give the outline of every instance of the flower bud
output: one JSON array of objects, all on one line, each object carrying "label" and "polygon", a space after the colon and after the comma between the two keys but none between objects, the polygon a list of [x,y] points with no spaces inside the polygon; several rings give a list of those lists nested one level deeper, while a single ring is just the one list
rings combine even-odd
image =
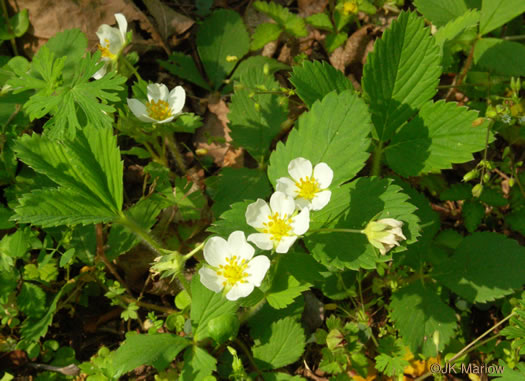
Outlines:
[{"label": "flower bud", "polygon": [[473,197],[478,198],[481,194],[483,190],[483,188],[482,184],[477,184],[473,187],[472,192]]},{"label": "flower bud", "polygon": [[465,174],[463,178],[463,181],[466,182],[470,181],[478,177],[479,175],[479,170],[477,169],[473,169]]},{"label": "flower bud", "polygon": [[491,178],[490,173],[485,173],[483,177],[483,181],[484,183],[488,183],[489,182]]},{"label": "flower bud", "polygon": [[366,227],[362,232],[366,235],[368,240],[374,247],[378,248],[381,254],[384,255],[395,246],[399,246],[399,241],[407,239],[403,234],[402,230],[403,222],[392,218],[386,218],[375,221],[370,221]]}]

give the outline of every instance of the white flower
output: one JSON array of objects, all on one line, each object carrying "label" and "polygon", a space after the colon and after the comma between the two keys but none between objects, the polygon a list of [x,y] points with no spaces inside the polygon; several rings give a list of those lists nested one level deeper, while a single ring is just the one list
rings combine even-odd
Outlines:
[{"label": "white flower", "polygon": [[270,206],[264,200],[260,199],[248,206],[245,215],[248,224],[260,232],[248,235],[248,240],[252,242],[261,249],[266,250],[275,249],[277,253],[286,253],[299,236],[305,233],[309,227],[309,209],[305,208],[298,214],[294,216],[295,208],[295,204],[293,199],[285,194],[277,191],[270,197]]},{"label": "white flower", "polygon": [[149,84],[147,87],[147,94],[148,100],[145,104],[136,99],[127,99],[128,106],[136,117],[143,122],[156,123],[166,123],[171,121],[182,112],[186,96],[185,91],[181,86],[177,86],[168,93],[168,88],[163,84]]},{"label": "white flower", "polygon": [[300,157],[291,161],[288,166],[288,171],[292,179],[284,177],[277,180],[276,190],[284,193],[294,198],[297,206],[300,209],[307,207],[314,211],[319,210],[328,204],[331,197],[331,191],[327,190],[331,183],[333,178],[333,172],[329,166],[325,163],[318,163],[313,169],[311,162],[304,158]]},{"label": "white flower", "polygon": [[126,44],[127,21],[124,15],[120,13],[114,15],[118,25],[118,29],[110,26],[106,24],[102,24],[99,28],[96,33],[99,39],[98,49],[102,52],[101,59],[104,63],[103,67],[93,75],[93,78],[98,79],[102,78],[106,74],[108,65],[117,60],[119,55]]},{"label": "white flower", "polygon": [[213,237],[208,240],[203,250],[205,260],[210,266],[204,266],[199,270],[200,280],[205,287],[215,292],[219,292],[226,288],[226,298],[233,301],[249,295],[253,290],[255,286],[259,287],[266,273],[270,266],[270,261],[267,256],[261,255],[253,258],[255,249],[247,242],[243,231],[236,231],[231,233],[227,241],[220,237]]},{"label": "white flower", "polygon": [[403,234],[402,230],[403,222],[392,218],[386,218],[379,220],[369,222],[366,228],[362,231],[367,237],[369,241],[374,247],[378,248],[381,254],[384,255],[395,246],[399,246],[399,241],[407,239]]}]

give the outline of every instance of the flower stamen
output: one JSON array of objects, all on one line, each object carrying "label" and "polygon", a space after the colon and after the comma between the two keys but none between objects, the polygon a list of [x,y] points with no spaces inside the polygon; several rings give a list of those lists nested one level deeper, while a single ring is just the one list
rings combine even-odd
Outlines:
[{"label": "flower stamen", "polygon": [[298,188],[298,192],[297,197],[299,197],[311,201],[320,190],[320,187],[318,182],[313,176],[311,177],[306,176],[305,178],[301,178],[299,182],[295,182],[296,187]]},{"label": "flower stamen", "polygon": [[152,100],[146,103],[146,107],[149,117],[156,120],[161,121],[167,119],[172,116],[172,111],[168,102],[159,99],[158,101]]},{"label": "flower stamen", "polygon": [[232,286],[239,282],[242,283],[248,283],[246,279],[249,275],[245,271],[248,265],[244,259],[238,263],[238,256],[234,256],[230,258],[225,258],[227,265],[219,265],[219,269],[216,273],[220,276],[224,277],[223,286],[229,285]]},{"label": "flower stamen", "polygon": [[270,234],[270,240],[278,242],[284,237],[289,236],[292,229],[291,222],[292,224],[292,218],[288,218],[285,214],[282,219],[277,212],[270,216],[269,215],[269,220],[267,223],[263,223],[264,228],[263,233]]},{"label": "flower stamen", "polygon": [[108,39],[106,39],[108,38],[104,39],[104,45],[98,44],[98,49],[100,50],[102,54],[102,58],[108,58],[112,60],[116,58],[116,57],[110,50],[110,43]]}]

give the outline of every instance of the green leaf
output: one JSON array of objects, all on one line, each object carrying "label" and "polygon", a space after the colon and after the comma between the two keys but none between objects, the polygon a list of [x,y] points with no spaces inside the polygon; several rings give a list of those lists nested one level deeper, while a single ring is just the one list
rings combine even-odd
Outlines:
[{"label": "green leaf", "polygon": [[467,183],[457,183],[451,185],[448,189],[442,192],[439,197],[441,201],[447,201],[447,200],[451,201],[468,200],[472,198],[472,186]]},{"label": "green leaf", "polygon": [[277,40],[282,32],[282,28],[279,24],[271,23],[262,23],[257,26],[252,36],[252,40],[250,46],[250,50],[256,50],[260,49],[269,42]]},{"label": "green leaf", "polygon": [[364,68],[362,84],[364,92],[369,100],[376,136],[383,142],[388,141],[397,129],[416,113],[417,109],[431,99],[435,95],[438,82],[441,75],[439,48],[424,26],[423,20],[412,13],[402,12],[398,18],[392,22],[392,26],[384,32],[382,38],[376,41],[373,52],[369,54]]},{"label": "green leaf", "polygon": [[525,209],[521,208],[523,209],[514,210],[509,214],[505,216],[505,222],[510,225],[511,228],[516,231],[521,233],[521,234],[525,235]]},{"label": "green leaf", "polygon": [[473,126],[473,122],[477,119],[478,115],[477,111],[470,111],[464,107],[459,107],[453,102],[439,101],[435,103],[429,102],[422,107],[418,115],[402,128],[393,138],[390,144],[386,149],[386,158],[390,167],[402,176],[416,176],[423,173],[435,172],[444,169],[452,168],[452,163],[463,163],[473,160],[472,153],[485,149],[486,129],[487,125]]},{"label": "green leaf", "polygon": [[209,337],[208,324],[212,319],[222,315],[234,315],[238,307],[238,303],[227,300],[222,293],[216,293],[208,289],[200,282],[200,278],[198,274],[195,274],[192,279],[191,286],[192,301],[191,318],[194,340],[198,341],[203,339]]},{"label": "green leaf", "polygon": [[269,369],[276,369],[292,363],[298,360],[304,351],[305,343],[305,336],[301,325],[292,318],[288,317],[272,323],[270,330],[271,334],[267,340],[263,344],[254,346],[252,349],[254,358],[260,369],[264,370]]},{"label": "green leaf", "polygon": [[[117,224],[112,226],[109,234],[108,241],[109,248],[105,253],[107,258],[111,261],[115,259],[120,255],[130,250],[140,242],[140,238],[137,237],[136,234],[128,230],[122,225]],[[153,226],[158,216],[162,209],[162,204],[154,199],[150,198],[141,200],[127,210],[125,211],[125,215],[132,220],[143,229],[147,231]]]},{"label": "green leaf", "polygon": [[308,34],[304,20],[300,17],[292,13],[286,8],[274,2],[269,2],[257,1],[253,3],[254,8],[270,17],[287,32],[296,37],[304,37]]},{"label": "green leaf", "polygon": [[150,365],[159,371],[164,370],[169,364],[182,350],[190,345],[190,341],[182,337],[171,334],[164,333],[151,335],[143,334],[130,334],[120,346],[111,356],[112,367],[117,377],[129,372],[142,365]]},{"label": "green leaf", "polygon": [[480,200],[481,201],[491,206],[498,207],[502,207],[507,205],[509,201],[504,197],[503,196],[501,192],[501,188],[500,190],[484,187],[484,188],[479,198]]},{"label": "green leaf", "polygon": [[122,178],[123,167],[116,141],[111,129],[100,129],[88,126],[79,134],[75,140],[55,141],[37,134],[23,136],[16,142],[15,150],[19,158],[36,171],[47,176],[60,187],[40,189],[22,195],[15,210],[14,219],[20,222],[38,224],[45,226],[80,223],[84,224],[108,221],[120,214],[123,200]]},{"label": "green leaf", "polygon": [[0,206],[0,230],[6,230],[11,228],[15,226],[15,224],[14,223],[10,221],[10,217],[14,214],[12,210],[1,205]]},{"label": "green leaf", "polygon": [[38,319],[43,316],[47,309],[46,306],[46,293],[39,287],[31,283],[23,282],[20,293],[17,297],[16,302],[19,309],[26,315],[32,318]]},{"label": "green leaf", "polygon": [[294,85],[297,94],[305,103],[310,109],[316,100],[321,101],[326,95],[335,90],[338,94],[346,90],[353,90],[353,86],[343,73],[324,61],[304,61],[302,66],[294,66],[293,72],[290,78],[290,82]]},{"label": "green leaf", "polygon": [[231,205],[231,208],[220,215],[219,219],[214,222],[207,230],[222,237],[226,238],[234,231],[239,230],[247,232],[253,230],[253,228],[247,224],[245,215],[247,206],[255,201],[253,200],[248,200],[241,202],[237,202]]},{"label": "green leaf", "polygon": [[331,31],[335,30],[330,19],[330,16],[326,13],[318,13],[310,16],[306,18],[306,22],[316,28],[319,29],[327,31]]},{"label": "green leaf", "polygon": [[216,366],[217,360],[206,351],[198,346],[193,346],[187,349],[184,354],[184,364],[182,372],[179,379],[181,381],[208,381],[207,377],[211,375],[214,370],[216,370]]},{"label": "green leaf", "polygon": [[69,80],[74,76],[76,67],[83,58],[88,45],[88,40],[83,32],[78,29],[71,29],[58,33],[48,40],[45,46],[57,57],[66,57],[62,74],[65,79]]},{"label": "green leaf", "polygon": [[515,369],[511,369],[509,365],[505,363],[501,358],[499,361],[499,365],[498,369],[500,369],[499,373],[494,373],[490,374],[493,380],[502,381],[520,381],[524,379],[525,375],[525,362],[520,362],[516,365]]},{"label": "green leaf", "polygon": [[434,277],[454,292],[470,302],[482,303],[495,300],[511,293],[525,284],[525,274],[522,270],[525,266],[525,249],[515,241],[500,234],[489,232],[477,232],[465,238],[456,249],[453,256],[442,262],[436,267]]},{"label": "green leaf", "polygon": [[434,357],[443,350],[453,336],[457,325],[455,311],[442,301],[434,286],[429,284],[422,285],[420,282],[415,282],[395,292],[392,296],[392,300],[390,305],[391,311],[391,317],[402,338],[404,343],[409,347],[412,353],[422,353],[426,357]]},{"label": "green leaf", "polygon": [[463,15],[468,9],[464,0],[415,0],[414,3],[418,11],[423,14],[423,16],[432,22],[437,27],[443,26],[452,20]]},{"label": "green leaf", "polygon": [[380,340],[378,350],[379,354],[375,358],[375,368],[389,377],[403,374],[404,368],[410,365],[408,361],[405,358],[405,347],[400,341],[391,336],[387,336]]},{"label": "green leaf", "polygon": [[303,295],[298,296],[294,302],[283,309],[276,310],[266,303],[263,306],[255,315],[248,320],[247,324],[250,329],[250,333],[256,344],[260,344],[261,340],[267,340],[270,334],[268,328],[272,323],[285,318],[291,318],[300,323],[303,314],[305,301]]},{"label": "green leaf", "polygon": [[271,192],[271,186],[267,178],[266,174],[256,169],[223,167],[217,176],[209,177],[205,180],[207,191],[214,201],[212,208],[214,215],[218,216],[229,209],[231,205],[237,201],[252,200],[259,198],[265,199],[269,197]]},{"label": "green leaf", "polygon": [[474,54],[474,63],[481,68],[497,74],[509,76],[525,76],[525,67],[520,63],[525,62],[525,45],[517,42],[503,40],[495,38],[483,38],[476,43]]},{"label": "green leaf", "polygon": [[340,46],[347,41],[348,37],[347,33],[341,32],[337,32],[339,33],[331,33],[326,35],[324,42],[325,47],[328,53],[331,53]]},{"label": "green leaf", "polygon": [[169,57],[167,61],[161,60],[158,61],[161,66],[166,69],[172,74],[177,77],[188,81],[194,84],[207,90],[211,90],[210,86],[203,78],[192,57],[186,55],[179,52],[173,52]]},{"label": "green leaf", "polygon": [[209,79],[212,83],[214,88],[218,89],[236,65],[236,61],[227,60],[227,57],[235,57],[240,60],[244,55],[248,53],[250,40],[242,19],[238,13],[230,10],[220,9],[213,12],[200,26],[197,32],[196,43],[200,58]]},{"label": "green leaf", "polygon": [[402,230],[408,241],[403,241],[400,248],[394,249],[385,256],[379,256],[378,252],[368,241],[364,234],[343,232],[315,233],[306,236],[305,243],[312,253],[315,259],[327,267],[334,267],[341,270],[346,268],[356,270],[360,268],[375,269],[377,261],[386,261],[392,258],[392,252],[403,250],[405,245],[414,242],[419,234],[419,219],[414,213],[417,208],[408,202],[409,197],[401,192],[401,187],[392,184],[392,180],[376,178],[361,177],[353,182],[334,189],[330,201],[326,207],[311,215],[310,232],[320,228],[353,229],[360,231],[365,228],[369,221],[373,219],[392,218],[405,222]]},{"label": "green leaf", "polygon": [[293,303],[296,298],[304,291],[308,290],[312,284],[303,281],[301,282],[297,280],[294,276],[289,273],[287,266],[282,265],[273,268],[270,275],[272,279],[271,287],[265,293],[266,298],[270,306],[276,309],[282,309]]},{"label": "green leaf", "polygon": [[121,85],[125,82],[126,78],[110,71],[101,79],[94,81],[89,80],[102,65],[99,61],[100,51],[91,56],[88,52],[74,67],[74,74],[70,78],[64,77],[65,82],[60,80],[67,57],[56,58],[47,46],[43,46],[32,61],[32,71],[28,73],[22,73],[7,82],[16,88],[15,93],[30,89],[38,90],[24,106],[31,120],[50,114],[51,118],[43,126],[48,129],[49,136],[53,138],[74,137],[76,131],[89,125],[111,128],[113,121],[111,114],[116,108],[106,103],[110,101],[115,102],[120,100],[117,92],[123,89]]},{"label": "green leaf", "polygon": [[462,35],[465,31],[470,29],[476,26],[479,21],[480,17],[479,11],[475,10],[468,10],[466,13],[450,21],[445,25],[438,29],[434,36],[437,44],[443,49],[444,45],[448,42],[452,42]]},{"label": "green leaf", "polygon": [[480,34],[484,35],[490,32],[518,16],[525,11],[525,3],[521,0],[483,0],[481,9]]},{"label": "green leaf", "polygon": [[17,13],[9,19],[7,23],[3,16],[0,16],[2,22],[0,25],[0,41],[20,37],[26,32],[29,27],[29,17],[27,8]]},{"label": "green leaf", "polygon": [[478,228],[485,215],[485,208],[479,201],[475,200],[469,200],[464,203],[462,207],[462,215],[464,219],[464,223],[467,230],[472,233]]},{"label": "green leaf", "polygon": [[281,125],[288,117],[287,97],[269,93],[270,92],[280,91],[279,84],[272,77],[264,72],[263,68],[258,67],[242,75],[240,81],[242,88],[236,91],[232,97],[228,117],[230,121],[229,127],[231,131],[230,135],[236,145],[244,147],[257,162],[262,162],[269,151],[270,144],[281,129]]},{"label": "green leaf", "polygon": [[291,68],[289,66],[281,62],[271,58],[259,55],[255,56],[249,57],[241,62],[235,70],[231,78],[233,80],[240,81],[243,76],[248,73],[254,70],[260,70],[260,68],[263,68],[263,72],[267,75],[273,75],[275,72],[283,70],[288,70]]},{"label": "green leaf", "polygon": [[279,177],[289,177],[288,168],[290,161],[298,157],[303,157],[311,161],[314,166],[320,162],[326,162],[334,172],[332,187],[342,183],[354,177],[363,167],[369,155],[367,149],[370,143],[369,135],[371,128],[370,117],[365,103],[355,94],[347,90],[338,95],[335,91],[322,98],[323,100],[314,104],[309,112],[302,114],[298,121],[297,127],[292,130],[285,144],[279,142],[276,149],[271,156],[267,175],[274,186]]}]

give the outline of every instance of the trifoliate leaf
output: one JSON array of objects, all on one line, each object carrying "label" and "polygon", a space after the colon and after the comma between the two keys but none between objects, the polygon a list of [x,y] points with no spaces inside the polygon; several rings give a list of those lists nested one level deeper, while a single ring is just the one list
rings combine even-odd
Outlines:
[{"label": "trifoliate leaf", "polygon": [[290,78],[290,82],[295,86],[297,94],[305,103],[310,109],[316,100],[320,101],[328,94],[334,90],[340,93],[346,90],[353,90],[353,86],[343,73],[324,61],[304,61],[302,66],[294,66],[293,72]]},{"label": "trifoliate leaf", "polygon": [[155,367],[159,371],[164,370],[175,357],[185,348],[190,345],[190,341],[182,337],[176,335],[164,333],[165,334],[155,334],[151,335],[143,334],[135,334],[129,335],[116,351],[111,356],[112,368],[118,377],[127,373],[142,365],[150,365]]},{"label": "trifoliate leaf", "polygon": [[122,176],[123,167],[116,141],[111,129],[88,126],[80,132],[75,140],[56,141],[37,134],[23,136],[16,142],[15,150],[19,158],[36,171],[47,176],[58,185],[58,188],[47,188],[35,190],[22,196],[16,209],[14,219],[21,222],[50,226],[80,223],[84,224],[108,221],[119,215],[123,200]]},{"label": "trifoliate leaf", "polygon": [[[217,89],[221,86],[224,79],[229,75],[236,65],[236,61],[241,59],[249,50],[249,36],[242,19],[238,13],[232,10],[220,9],[213,12],[199,27],[196,38],[197,48],[202,63],[205,69],[208,78],[212,83],[214,88]],[[236,60],[228,59],[236,56]]]},{"label": "trifoliate leaf", "polygon": [[[327,206],[318,212],[312,213],[309,232],[305,239],[306,246],[310,249],[315,259],[327,267],[356,270],[360,268],[371,269],[376,268],[376,262],[389,260],[395,250],[404,250],[405,245],[414,242],[419,235],[419,218],[414,214],[416,207],[409,202],[409,197],[401,191],[401,187],[392,184],[392,180],[362,177],[352,182],[334,189],[330,201]],[[393,218],[404,222],[402,230],[408,241],[400,241],[401,247],[390,251],[387,255],[383,256],[368,242],[366,235],[360,233],[372,219],[377,220],[384,218]],[[314,232],[318,228],[351,229],[357,232]]]},{"label": "trifoliate leaf", "polygon": [[429,102],[422,107],[418,115],[407,124],[394,136],[390,144],[385,150],[387,161],[391,168],[403,176],[416,176],[422,173],[434,172],[439,170],[452,168],[453,163],[463,163],[474,159],[472,154],[485,148],[487,129],[486,123],[481,126],[473,126],[473,122],[477,119],[478,115],[477,111],[470,111],[464,107],[459,107],[453,102],[439,101],[435,103]]},{"label": "trifoliate leaf", "polygon": [[352,178],[362,169],[369,154],[367,150],[370,143],[369,135],[371,128],[370,117],[365,102],[352,92],[348,90],[338,94],[334,91],[324,97],[321,101],[317,101],[309,112],[302,114],[298,121],[298,125],[291,131],[285,144],[279,142],[276,149],[271,155],[268,170],[268,176],[271,183],[275,185],[277,180],[282,177],[289,177],[288,168],[290,161],[299,157],[303,157],[311,161],[314,166],[321,162],[325,162],[334,172],[332,187],[340,184]]},{"label": "trifoliate leaf", "polygon": [[209,337],[208,326],[209,321],[221,315],[233,315],[237,309],[238,303],[227,300],[222,293],[216,293],[208,289],[200,282],[200,278],[198,274],[195,274],[192,279],[191,286],[192,301],[191,318],[194,340],[198,341],[203,339]]},{"label": "trifoliate leaf", "polygon": [[482,303],[495,300],[511,293],[525,284],[525,249],[515,241],[500,234],[489,232],[477,232],[463,239],[451,257],[436,266],[434,277],[454,292],[470,302]]},{"label": "trifoliate leaf", "polygon": [[257,169],[239,168],[223,167],[217,176],[209,177],[206,180],[206,188],[214,202],[212,209],[215,216],[219,216],[224,212],[228,210],[233,203],[247,200],[251,200],[259,198],[265,199],[269,197],[271,192],[271,186],[267,178],[266,174]]},{"label": "trifoliate leaf", "polygon": [[412,13],[402,12],[398,18],[392,22],[392,26],[384,32],[383,37],[375,42],[374,49],[368,56],[364,69],[362,83],[364,92],[370,101],[370,107],[375,128],[375,135],[383,142],[388,141],[397,129],[416,113],[417,109],[432,98],[435,94],[441,73],[439,48],[424,26],[423,19]]},{"label": "trifoliate leaf", "polygon": [[229,127],[231,131],[230,135],[235,145],[241,146],[246,149],[255,160],[260,163],[264,160],[269,151],[271,143],[281,129],[281,125],[288,117],[288,99],[284,96],[271,93],[280,91],[280,86],[271,75],[266,74],[263,67],[259,67],[241,75],[240,82],[241,89],[237,90],[232,97],[228,117],[230,121]]},{"label": "trifoliate leaf", "polygon": [[301,325],[291,318],[287,317],[271,324],[271,334],[269,339],[260,345],[257,345],[252,348],[254,358],[260,369],[264,370],[269,369],[276,369],[292,363],[298,360],[304,350],[305,342],[305,336]]},{"label": "trifoliate leaf", "polygon": [[286,8],[274,2],[269,2],[257,1],[253,3],[254,8],[270,17],[278,23],[282,28],[295,37],[304,37],[308,34],[304,20],[300,17],[292,13]]},{"label": "trifoliate leaf", "polygon": [[468,9],[464,0],[415,0],[414,3],[418,11],[423,14],[424,17],[432,22],[437,27],[443,26],[452,20],[463,15]]},{"label": "trifoliate leaf", "polygon": [[415,282],[401,289],[393,294],[390,306],[391,310],[391,316],[395,326],[399,331],[404,343],[409,347],[412,353],[422,353],[426,356],[430,356],[434,357],[443,350],[453,336],[457,325],[455,311],[442,301],[434,286],[429,284],[422,285],[421,283]]}]

